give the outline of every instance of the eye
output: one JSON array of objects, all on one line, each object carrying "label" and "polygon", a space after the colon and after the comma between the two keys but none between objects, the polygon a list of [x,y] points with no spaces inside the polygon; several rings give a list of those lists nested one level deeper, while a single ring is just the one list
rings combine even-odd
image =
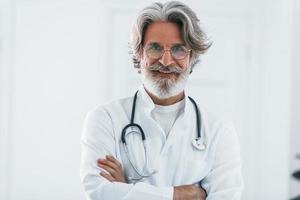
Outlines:
[{"label": "eye", "polygon": [[163,47],[160,44],[156,43],[149,43],[151,44],[147,45],[146,52],[147,56],[152,59],[159,59],[162,55],[164,51]]},{"label": "eye", "polygon": [[175,59],[182,59],[186,57],[188,53],[188,49],[183,45],[181,44],[177,44],[175,45],[171,48],[171,50],[172,54]]},{"label": "eye", "polygon": [[156,51],[160,51],[164,49],[163,48],[160,44],[156,43],[151,43],[148,45],[148,49]]},{"label": "eye", "polygon": [[178,44],[174,45],[171,49],[171,51],[176,52],[180,51],[179,52],[181,51],[184,52],[188,51],[187,50],[184,46],[180,44]]}]

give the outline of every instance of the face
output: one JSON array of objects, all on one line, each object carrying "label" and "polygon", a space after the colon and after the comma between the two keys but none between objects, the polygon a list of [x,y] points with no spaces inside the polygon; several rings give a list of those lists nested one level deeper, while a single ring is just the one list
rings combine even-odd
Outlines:
[{"label": "face", "polygon": [[143,44],[143,51],[141,55],[141,68],[144,86],[154,95],[162,99],[171,97],[176,95],[183,91],[190,72],[190,66],[189,66],[191,50],[184,44],[179,27],[175,23],[167,22],[155,22],[149,25],[145,33]]}]

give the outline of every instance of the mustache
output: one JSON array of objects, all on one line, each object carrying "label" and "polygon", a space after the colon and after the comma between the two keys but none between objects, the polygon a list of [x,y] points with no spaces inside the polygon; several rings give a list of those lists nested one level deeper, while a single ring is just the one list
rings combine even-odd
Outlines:
[{"label": "mustache", "polygon": [[165,73],[175,73],[179,74],[183,72],[184,70],[180,67],[178,65],[166,66],[163,65],[159,63],[155,63],[157,64],[154,64],[150,66],[149,66],[148,70],[153,71],[157,71]]}]

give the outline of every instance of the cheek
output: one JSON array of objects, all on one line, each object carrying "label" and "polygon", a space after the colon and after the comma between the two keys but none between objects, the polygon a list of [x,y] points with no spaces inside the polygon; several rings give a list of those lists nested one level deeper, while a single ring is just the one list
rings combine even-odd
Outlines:
[{"label": "cheek", "polygon": [[188,68],[189,64],[189,59],[186,59],[182,60],[177,63],[180,67],[184,69]]},{"label": "cheek", "polygon": [[155,61],[145,58],[141,60],[141,66],[146,68],[150,66],[155,63]]}]

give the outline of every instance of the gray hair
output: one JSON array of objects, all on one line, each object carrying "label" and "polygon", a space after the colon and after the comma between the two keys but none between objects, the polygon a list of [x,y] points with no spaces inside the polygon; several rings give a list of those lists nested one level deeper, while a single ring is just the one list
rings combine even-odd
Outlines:
[{"label": "gray hair", "polygon": [[191,61],[190,59],[191,71],[192,71],[194,67],[199,61],[200,55],[204,53],[208,50],[212,43],[208,40],[205,34],[201,29],[199,25],[200,20],[197,17],[194,11],[186,5],[178,1],[170,1],[163,4],[156,2],[144,8],[139,14],[135,23],[133,27],[132,34],[131,42],[130,44],[131,52],[133,55],[133,62],[135,69],[137,67],[139,74],[141,69],[140,60],[140,56],[143,50],[143,42],[145,33],[148,26],[152,23],[158,21],[163,21],[176,23],[179,27],[185,44],[191,48]]}]

